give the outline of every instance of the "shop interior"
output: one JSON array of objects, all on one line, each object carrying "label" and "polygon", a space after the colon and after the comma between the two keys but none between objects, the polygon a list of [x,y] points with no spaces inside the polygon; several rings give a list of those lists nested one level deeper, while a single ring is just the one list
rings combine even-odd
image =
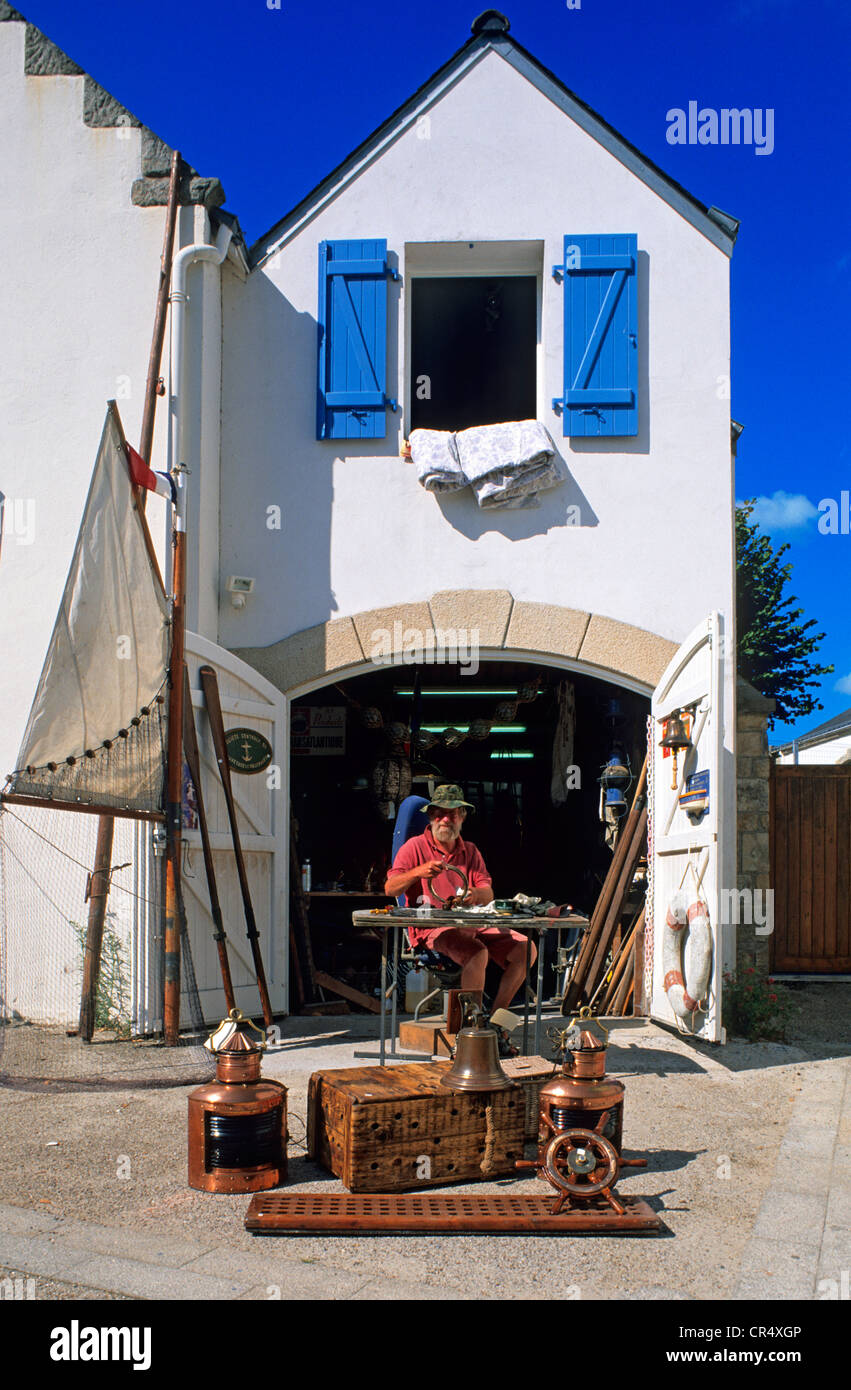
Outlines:
[{"label": "shop interior", "polygon": [[[525,663],[482,661],[475,672],[458,662],[392,666],[328,685],[292,703],[291,800],[294,824],[293,875],[305,892],[315,966],[374,994],[379,960],[377,941],[352,927],[351,911],[388,903],[382,889],[391,862],[395,815],[407,795],[430,796],[438,783],[457,782],[476,809],[466,819],[462,834],[477,845],[492,876],[497,899],[522,893],[571,906],[589,917],[611,862],[617,823],[630,800],[646,748],[647,698],[588,676]],[[608,791],[600,785],[606,764],[627,767],[631,779]],[[554,965],[548,965],[547,990],[555,987]]]}]

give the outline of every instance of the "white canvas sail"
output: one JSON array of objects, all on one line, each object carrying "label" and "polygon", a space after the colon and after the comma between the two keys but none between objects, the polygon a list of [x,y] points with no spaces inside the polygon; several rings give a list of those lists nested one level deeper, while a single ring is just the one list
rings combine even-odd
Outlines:
[{"label": "white canvas sail", "polygon": [[165,684],[169,653],[169,610],[146,525],[133,494],[118,408],[110,401],[79,534],[58,615],[8,793],[83,810],[107,808],[127,814],[149,814],[161,811],[166,739]]}]

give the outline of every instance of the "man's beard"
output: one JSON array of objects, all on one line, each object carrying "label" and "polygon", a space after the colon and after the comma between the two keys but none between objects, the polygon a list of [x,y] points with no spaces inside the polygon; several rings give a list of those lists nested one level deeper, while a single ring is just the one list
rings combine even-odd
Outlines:
[{"label": "man's beard", "polygon": [[435,839],[439,842],[444,841],[450,844],[454,844],[460,834],[460,827],[450,827],[443,825],[439,825],[431,828]]}]

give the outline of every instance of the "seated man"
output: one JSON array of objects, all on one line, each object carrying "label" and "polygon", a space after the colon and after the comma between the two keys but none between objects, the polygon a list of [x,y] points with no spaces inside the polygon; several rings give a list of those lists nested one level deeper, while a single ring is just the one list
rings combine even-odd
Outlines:
[{"label": "seated man", "polygon": [[[458,784],[439,785],[427,809],[429,824],[422,835],[411,838],[399,849],[385,883],[385,892],[392,897],[405,893],[409,907],[425,902],[441,907],[432,889],[444,899],[452,898],[461,884],[457,876],[446,872],[446,865],[458,865],[467,875],[469,886],[466,897],[454,899],[458,906],[486,905],[494,899],[490,876],[476,846],[460,836],[461,827],[472,804],[464,801]],[[489,958],[504,971],[492,1010],[508,1007],[525,977],[527,940],[523,934],[494,925],[433,925],[426,916],[420,921],[411,921],[408,930],[412,946],[422,945],[445,955],[462,966],[461,989],[482,991]],[[535,945],[531,946],[530,963],[536,959]]]}]

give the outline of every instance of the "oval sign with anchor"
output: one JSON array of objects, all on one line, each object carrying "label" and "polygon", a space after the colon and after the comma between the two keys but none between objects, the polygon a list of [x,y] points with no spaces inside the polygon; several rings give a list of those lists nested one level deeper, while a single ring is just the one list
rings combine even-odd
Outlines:
[{"label": "oval sign with anchor", "polygon": [[261,772],[270,764],[273,754],[272,746],[265,736],[255,730],[248,728],[232,728],[226,732],[226,746],[229,766],[235,772],[245,774],[253,774]]}]

